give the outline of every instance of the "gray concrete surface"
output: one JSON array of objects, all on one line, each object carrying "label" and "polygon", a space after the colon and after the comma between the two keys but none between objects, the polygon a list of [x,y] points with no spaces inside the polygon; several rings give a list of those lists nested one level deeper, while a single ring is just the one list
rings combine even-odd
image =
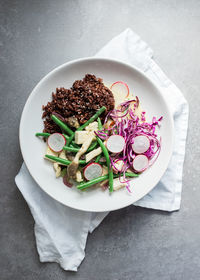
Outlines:
[{"label": "gray concrete surface", "polygon": [[[54,279],[110,280],[200,280],[200,175],[199,168],[200,148],[199,144],[200,94],[200,1],[196,0],[185,1],[164,0],[158,1],[154,0],[144,1],[139,0],[127,1],[118,0],[102,1],[88,0],[82,1],[62,0],[54,1],[0,0],[0,118],[1,122],[0,145],[1,172],[0,181],[0,279],[4,280],[13,279],[17,280]],[[33,231],[34,223],[28,207],[15,185],[14,178],[20,167],[22,162],[18,139],[18,129],[21,113],[26,100],[32,89],[41,78],[56,66],[72,59],[95,54],[107,41],[125,29],[129,26],[151,45],[155,53],[155,59],[169,76],[183,92],[190,105],[190,116],[186,155],[184,169],[182,203],[181,210],[172,214],[140,208],[130,207],[111,213],[94,233],[87,238],[86,257],[77,273],[65,272],[55,263],[41,264],[38,259]]]}]

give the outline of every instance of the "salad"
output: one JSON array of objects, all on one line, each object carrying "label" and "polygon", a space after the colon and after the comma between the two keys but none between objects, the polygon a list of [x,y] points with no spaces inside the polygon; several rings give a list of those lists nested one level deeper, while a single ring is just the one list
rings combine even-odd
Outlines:
[{"label": "salad", "polygon": [[[81,122],[78,118],[81,113],[77,115],[76,122],[69,123],[68,119],[74,117],[75,113],[66,118],[58,112],[50,110],[50,102],[43,109],[48,109],[48,116],[43,114],[46,119],[43,123],[50,122],[50,130],[44,129],[43,133],[36,133],[36,136],[42,136],[47,144],[47,149],[44,158],[48,160],[52,161],[56,177],[62,177],[64,185],[71,187],[75,185],[77,189],[84,190],[94,185],[99,186],[104,190],[108,189],[110,193],[124,187],[130,192],[130,180],[137,177],[152,165],[159,155],[161,147],[161,140],[158,136],[156,131],[160,126],[163,117],[158,118],[154,117],[151,121],[146,121],[146,113],[141,108],[139,98],[131,95],[128,85],[123,82],[119,81],[112,84],[110,88],[103,86],[95,86],[94,92],[98,93],[97,89],[108,95],[108,100],[114,100],[113,107],[111,103],[109,104],[112,109],[108,110],[107,104],[98,108],[98,101],[96,112],[86,120]],[[88,84],[93,87],[95,84],[87,81],[85,88],[86,94],[90,90]],[[81,106],[84,108],[84,116],[88,116],[87,111],[91,114],[90,107]],[[96,80],[98,85],[103,84],[101,79]],[[93,74],[89,80],[93,79],[97,79]],[[81,96],[75,101],[79,104]],[[68,95],[72,92],[67,91]],[[62,106],[59,107],[63,110]]]}]

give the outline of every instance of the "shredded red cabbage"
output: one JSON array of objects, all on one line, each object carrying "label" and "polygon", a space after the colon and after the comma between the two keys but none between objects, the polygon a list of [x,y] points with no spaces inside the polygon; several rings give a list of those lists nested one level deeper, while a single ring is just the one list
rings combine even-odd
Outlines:
[{"label": "shredded red cabbage", "polygon": [[[107,140],[110,135],[116,134],[124,137],[126,143],[123,152],[114,156],[110,155],[111,164],[115,170],[121,173],[119,179],[123,183],[127,183],[127,188],[129,191],[129,181],[131,180],[125,178],[125,172],[129,169],[133,170],[133,160],[136,155],[132,149],[132,145],[134,142],[134,138],[139,135],[144,135],[149,138],[150,142],[150,146],[148,150],[143,154],[148,157],[149,161],[149,167],[153,164],[157,158],[160,152],[161,146],[161,138],[159,141],[156,131],[156,127],[160,127],[160,123],[163,119],[162,115],[158,120],[154,116],[151,122],[147,122],[145,116],[146,112],[142,112],[140,118],[135,114],[135,110],[139,107],[139,100],[137,96],[136,99],[126,101],[120,104],[120,109],[115,109],[109,112],[105,119],[104,126],[110,118],[113,122],[115,124],[109,127],[109,128],[97,131],[95,134],[103,140]],[[124,163],[122,170],[118,170],[115,165],[118,160],[122,160]]]}]

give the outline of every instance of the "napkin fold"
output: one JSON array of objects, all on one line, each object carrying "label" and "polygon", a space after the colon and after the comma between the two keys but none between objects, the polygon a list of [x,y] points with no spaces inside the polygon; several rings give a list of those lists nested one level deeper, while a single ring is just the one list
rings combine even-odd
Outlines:
[{"label": "napkin fold", "polygon": [[[170,108],[173,114],[175,129],[175,136],[173,154],[167,170],[161,180],[152,191],[143,198],[133,204],[138,206],[169,211],[179,210],[181,201],[182,176],[188,121],[188,106],[187,102],[180,91],[166,76],[152,58],[153,56],[153,51],[138,35],[129,28],[114,38],[97,53],[95,57],[100,57],[117,59],[137,67],[156,83],[163,95],[167,96]],[[15,179],[16,184],[29,206],[31,212],[35,221],[35,234],[37,249],[41,262],[57,262],[65,270],[77,271],[78,267],[84,258],[85,254],[84,250],[88,233],[91,232],[98,226],[109,212],[94,213],[84,212],[67,207],[54,200],[49,196],[38,186],[29,173],[24,163]]]}]

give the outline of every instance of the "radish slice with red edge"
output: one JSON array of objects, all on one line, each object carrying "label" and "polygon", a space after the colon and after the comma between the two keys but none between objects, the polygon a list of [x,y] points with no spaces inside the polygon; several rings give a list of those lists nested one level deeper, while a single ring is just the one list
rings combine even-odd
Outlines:
[{"label": "radish slice with red edge", "polygon": [[110,88],[112,90],[117,93],[121,94],[122,95],[126,98],[129,96],[129,88],[127,84],[121,81],[116,81],[118,82],[113,83]]},{"label": "radish slice with red edge", "polygon": [[102,170],[103,172],[102,166],[98,163],[94,163],[94,162],[89,164],[85,167],[84,171],[84,175],[85,179],[89,181],[96,178],[100,177],[102,174]]},{"label": "radish slice with red edge", "polygon": [[134,138],[134,144],[133,142],[132,147],[133,151],[137,154],[140,154],[144,153],[149,149],[150,145],[150,141],[148,137],[144,135],[139,135]]},{"label": "radish slice with red edge", "polygon": [[138,155],[134,158],[133,163],[133,169],[137,172],[143,172],[149,165],[149,161],[147,157],[148,156],[142,155]]},{"label": "radish slice with red edge", "polygon": [[123,151],[125,144],[125,140],[122,136],[118,135],[112,135],[107,139],[106,146],[107,148],[110,152],[115,153],[119,153]]},{"label": "radish slice with red edge", "polygon": [[47,142],[50,149],[55,152],[61,152],[66,143],[66,139],[65,138],[62,134],[58,133],[55,133],[51,134],[48,138]]}]

